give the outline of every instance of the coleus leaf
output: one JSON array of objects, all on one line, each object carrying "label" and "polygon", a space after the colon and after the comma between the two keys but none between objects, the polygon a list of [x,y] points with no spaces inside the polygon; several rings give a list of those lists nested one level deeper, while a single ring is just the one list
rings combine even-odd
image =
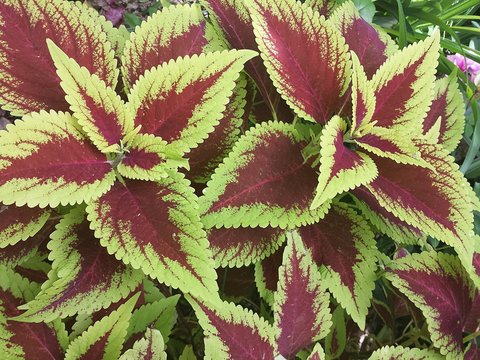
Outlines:
[{"label": "coleus leaf", "polygon": [[462,331],[473,303],[474,287],[462,266],[458,258],[448,254],[432,252],[424,252],[420,254],[412,254],[396,260],[390,264],[386,276],[389,280],[421,310],[426,319],[431,337],[434,346],[440,349],[441,353],[451,359],[457,359],[462,357],[463,351]]},{"label": "coleus leaf", "polygon": [[205,339],[205,359],[235,359],[254,360],[258,359],[273,360],[276,352],[275,335],[274,330],[270,324],[256,314],[246,309],[229,302],[222,302],[218,300],[213,303],[197,300],[187,295],[188,300],[194,309],[200,324],[203,330]]},{"label": "coleus leaf", "polygon": [[402,127],[385,128],[376,126],[377,121],[372,119],[376,106],[376,102],[373,85],[368,80],[360,61],[355,53],[351,52],[353,68],[352,81],[352,124],[350,132],[351,137],[359,147],[380,156],[389,158],[398,162],[428,167],[428,165],[419,157],[418,150],[409,133],[409,130]]},{"label": "coleus leaf", "polygon": [[96,197],[107,191],[114,182],[115,176],[110,165],[102,154],[97,151],[77,128],[74,119],[70,114],[43,111],[39,113],[33,113],[25,116],[22,121],[18,121],[13,125],[9,125],[0,138],[0,200],[6,204],[15,203],[18,207],[26,204],[31,207],[36,206],[44,207],[48,205],[52,207],[83,202]]},{"label": "coleus leaf", "polygon": [[[291,108],[301,117],[314,122],[326,123],[341,104],[341,97],[345,92],[350,81],[350,59],[348,48],[339,32],[318,13],[307,6],[293,0],[287,0],[279,2],[271,0],[249,0],[247,4],[251,15],[257,43],[268,72],[276,87]],[[305,48],[309,48],[309,53],[305,52]]]},{"label": "coleus leaf", "polygon": [[335,359],[340,357],[345,349],[347,341],[346,334],[346,328],[345,311],[339,304],[334,311],[332,315],[332,321],[333,325],[325,340],[325,350],[329,358]]},{"label": "coleus leaf", "polygon": [[[214,16],[215,21],[222,30],[227,41],[233,49],[249,49],[259,51],[255,38],[251,23],[252,22],[247,5],[244,1],[230,0],[206,0],[205,4],[211,11],[210,15]],[[281,98],[268,74],[265,66],[260,58],[255,58],[246,64],[246,71],[254,80],[258,88],[263,100],[267,105],[272,114],[269,117],[287,116],[284,111],[289,108]]]},{"label": "coleus leaf", "polygon": [[456,147],[461,139],[464,127],[464,104],[463,97],[458,88],[455,76],[439,79],[435,81],[435,96],[426,117],[423,122],[423,133],[426,134],[433,130],[436,132],[438,142],[449,152],[453,151]]},{"label": "coleus leaf", "polygon": [[227,51],[196,55],[171,61],[146,72],[137,82],[129,95],[129,102],[128,107],[135,117],[135,127],[141,126],[141,133],[159,136],[183,152],[187,151],[202,142],[220,121],[233,90],[237,79],[244,63],[256,56],[255,52],[248,50],[231,50]]},{"label": "coleus leaf", "polygon": [[25,242],[21,241],[5,247],[0,250],[0,264],[9,268],[14,268],[18,265],[23,264],[28,260],[35,256],[35,255],[42,256],[41,251],[39,254],[39,249],[43,248],[43,244],[45,244],[54,228],[54,222],[48,221],[39,232],[34,235]]},{"label": "coleus leaf", "polygon": [[214,265],[206,236],[198,215],[195,194],[182,174],[171,172],[170,176],[157,182],[148,182],[132,180],[126,180],[124,184],[117,182],[109,192],[87,205],[88,218],[91,223],[91,228],[95,230],[95,236],[100,239],[100,243],[107,248],[108,252],[136,269],[141,269],[146,274],[182,291],[204,296],[208,293],[215,293],[217,289]]},{"label": "coleus leaf", "polygon": [[139,293],[131,298],[124,304],[107,316],[95,323],[79,336],[70,343],[65,355],[65,360],[87,360],[91,359],[114,360],[119,358],[133,308],[139,296]]},{"label": "coleus leaf", "polygon": [[350,50],[354,52],[359,57],[360,61],[364,68],[367,76],[370,80],[380,66],[398,49],[395,42],[382,30],[371,25],[361,17],[359,12],[355,5],[352,1],[346,1],[335,10],[329,20],[341,33]]},{"label": "coleus leaf", "polygon": [[279,353],[286,358],[292,358],[300,350],[321,339],[327,335],[332,324],[329,306],[329,295],[326,290],[319,271],[312,258],[312,249],[306,249],[297,232],[287,234],[288,241],[283,256],[283,263],[279,270],[279,280],[274,298],[274,326],[277,331],[277,344]]},{"label": "coleus leaf", "polygon": [[337,300],[351,316],[362,330],[365,326],[365,320],[368,310],[376,276],[376,259],[380,254],[376,247],[374,236],[367,222],[346,205],[337,203],[330,210],[323,220],[316,224],[300,228],[299,232],[307,248],[311,249],[314,261],[319,265],[324,265],[328,271],[325,280],[329,289]]},{"label": "coleus leaf", "polygon": [[247,80],[246,75],[241,74],[230,98],[219,124],[215,128],[213,132],[209,134],[208,138],[188,153],[189,162],[191,169],[188,173],[188,176],[197,182],[207,182],[215,169],[229,153],[240,136],[245,125],[247,124],[250,110],[253,103],[254,92]]},{"label": "coleus leaf", "polygon": [[61,0],[5,0],[0,5],[0,64],[0,101],[2,108],[17,116],[40,110],[54,110],[63,111],[68,110],[68,105],[65,101],[59,78],[55,75],[55,68],[48,54],[46,40],[51,39],[60,46],[67,55],[75,59],[81,66],[85,66],[91,73],[95,73],[110,86],[115,86],[118,74],[117,65],[110,43],[106,41],[106,35],[96,21],[99,17],[93,17],[74,3]]},{"label": "coleus leaf", "polygon": [[[143,282],[132,291],[125,297],[121,298],[119,301],[112,303],[107,307],[90,314],[79,314],[75,316],[75,321],[72,326],[72,330],[69,336],[70,339],[75,339],[84,332],[92,325],[96,322],[107,316],[124,304],[127,303],[130,298],[139,293],[140,295],[134,306],[134,309],[138,309],[148,301],[152,301],[153,302],[159,299],[163,299],[164,295],[160,293],[159,289],[155,287],[147,277],[144,277]],[[129,328],[130,328],[135,310],[129,320]],[[123,348],[126,348],[127,342],[126,340],[123,344]],[[156,291],[152,292],[153,287]],[[128,334],[128,328],[127,330],[127,336]],[[125,339],[127,339],[126,335]]]},{"label": "coleus leaf", "polygon": [[122,59],[122,74],[126,89],[131,89],[136,82],[145,71],[179,57],[190,56],[204,52],[222,50],[222,45],[210,23],[206,22],[199,4],[165,7],[141,23],[130,36],[130,39],[126,42]]},{"label": "coleus leaf", "polygon": [[181,295],[175,295],[167,298],[160,299],[151,303],[144,304],[133,312],[126,337],[128,343],[131,338],[146,331],[150,327],[154,327],[160,331],[163,337],[162,341],[166,343],[174,325],[177,319],[176,306]]},{"label": "coleus leaf", "polygon": [[[460,255],[467,255],[470,264],[473,247],[473,242],[470,237],[473,227],[472,205],[470,199],[472,195],[470,186],[460,172],[453,159],[439,145],[425,144],[418,145],[422,158],[432,165],[434,170],[409,165],[399,164],[392,160],[371,155],[375,162],[379,171],[379,175],[376,179],[366,186],[382,207],[400,219],[420,230],[454,247]],[[465,263],[467,267],[472,265]]]},{"label": "coleus leaf", "polygon": [[421,158],[420,153],[412,138],[408,128],[399,127],[387,128],[374,126],[361,136],[355,138],[355,144],[369,153],[388,158],[399,163],[410,164],[425,167],[431,167],[431,165],[423,159]]},{"label": "coleus leaf", "polygon": [[387,211],[381,206],[373,195],[364,187],[359,187],[351,193],[356,196],[354,199],[356,207],[360,210],[362,214],[378,231],[390,237],[396,242],[400,244],[409,244],[413,245],[418,244],[423,235],[421,231],[396,217],[391,213]]},{"label": "coleus leaf", "polygon": [[389,128],[393,126],[401,126],[410,130],[413,135],[421,132],[422,122],[426,115],[433,95],[433,89],[439,49],[439,31],[434,35],[411,45],[397,52],[386,60],[372,78],[372,85],[375,91],[376,105],[372,119],[377,121],[376,125]]},{"label": "coleus leaf", "polygon": [[164,344],[163,340],[162,335],[159,330],[153,329],[147,329],[145,333],[145,337],[138,341],[134,344],[133,348],[125,352],[118,360],[167,360],[167,355],[164,351]]},{"label": "coleus leaf", "polygon": [[269,304],[273,307],[274,301],[274,294],[277,289],[278,280],[279,278],[278,269],[282,264],[284,247],[281,248],[269,256],[262,260],[256,263],[255,268],[255,282],[259,293],[262,298]]},{"label": "coleus leaf", "polygon": [[39,286],[35,283],[31,283],[26,279],[9,269],[4,267],[0,267],[0,352],[2,358],[16,360],[50,359],[54,360],[63,359],[63,353],[62,348],[54,328],[50,325],[45,323],[33,324],[13,321],[7,319],[21,314],[17,307],[27,301],[31,300],[39,290]]},{"label": "coleus leaf", "polygon": [[208,237],[215,262],[217,267],[236,267],[247,266],[261,260],[274,252],[285,241],[285,229],[268,227],[264,228],[259,227],[253,228],[248,227],[228,228],[214,228],[216,227],[207,230]]},{"label": "coleus leaf", "polygon": [[68,57],[56,44],[47,39],[48,48],[57,70],[57,74],[61,80],[60,84],[66,95],[66,100],[70,104],[70,108],[78,122],[95,146],[101,151],[120,143],[123,138],[133,130],[133,120],[131,115],[126,112],[124,103],[116,93],[114,89],[110,87],[96,75],[89,72],[86,68],[82,67],[73,59]]},{"label": "coleus leaf", "polygon": [[385,346],[373,352],[369,359],[370,360],[400,360],[404,359],[413,360],[440,360],[445,358],[437,353],[429,349],[407,348],[400,346],[392,347],[394,346]]},{"label": "coleus leaf", "polygon": [[204,195],[200,200],[200,210],[202,221],[207,228],[223,226],[227,227],[250,226],[290,228],[315,222],[323,217],[329,206],[329,202],[314,210],[310,210],[317,181],[315,172],[302,156],[302,150],[307,144],[293,125],[279,122],[269,122],[260,124],[250,130],[238,141],[230,154],[216,170],[204,191]]},{"label": "coleus leaf", "polygon": [[80,2],[74,2],[79,7],[81,12],[92,18],[95,23],[100,25],[102,30],[106,35],[106,40],[110,42],[111,46],[115,53],[115,58],[120,58],[125,42],[128,38],[130,34],[126,27],[123,24],[117,27],[109,20],[96,9],[88,3]]},{"label": "coleus leaf", "polygon": [[316,194],[311,206],[312,208],[316,208],[327,201],[332,199],[337,195],[361,185],[367,184],[373,180],[378,174],[375,164],[371,158],[363,152],[350,150],[344,143],[344,137],[347,127],[345,121],[338,116],[334,116],[327,124],[323,130],[320,140],[321,147],[320,152],[320,167]]},{"label": "coleus leaf", "polygon": [[80,313],[89,314],[106,307],[131,293],[142,280],[143,274],[128,267],[109,254],[106,249],[102,247],[94,236],[85,217],[84,209],[81,207],[73,210],[60,221],[55,232],[51,236],[51,240],[48,245],[50,252],[49,259],[53,261],[52,269],[49,273],[48,285],[42,287],[42,291],[33,300],[21,308],[28,310],[17,318],[20,321],[37,322],[41,321],[48,322],[58,317],[63,318]]},{"label": "coleus leaf", "polygon": [[308,357],[307,360],[325,360],[325,353],[320,343],[317,343],[313,349],[311,353]]},{"label": "coleus leaf", "polygon": [[14,245],[21,241],[26,240],[40,231],[50,217],[50,211],[36,207],[32,208],[26,207],[28,206],[18,207],[13,205],[7,206],[3,204],[0,208],[0,248],[4,248],[10,245]]},{"label": "coleus leaf", "polygon": [[332,12],[337,4],[336,0],[306,0],[305,3],[307,5],[324,17],[329,17],[329,16]]},{"label": "coleus leaf", "polygon": [[117,170],[121,175],[131,179],[144,180],[157,180],[168,176],[167,170],[173,168],[181,166],[188,167],[188,161],[182,158],[181,154],[160,138],[153,135],[143,134],[137,134],[130,143],[127,151],[118,165]]},{"label": "coleus leaf", "polygon": [[374,92],[363,67],[357,55],[353,52],[351,52],[352,66],[352,81],[351,85],[352,107],[352,122],[350,132],[352,136],[362,132],[363,129],[370,123],[375,107],[376,100]]}]

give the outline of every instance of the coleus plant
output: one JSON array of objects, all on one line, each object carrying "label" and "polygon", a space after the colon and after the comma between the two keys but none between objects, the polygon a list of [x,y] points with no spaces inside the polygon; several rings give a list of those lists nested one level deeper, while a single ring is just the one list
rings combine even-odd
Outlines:
[{"label": "coleus plant", "polygon": [[[7,358],[128,359],[166,359],[165,346],[174,323],[178,296],[165,297],[159,290],[167,285],[181,290],[195,310],[205,338],[205,357],[214,359],[333,358],[341,356],[346,331],[344,310],[361,330],[365,328],[375,286],[406,296],[424,315],[434,350],[387,346],[376,350],[370,358],[475,358],[479,353],[474,340],[479,323],[480,248],[473,234],[473,214],[479,202],[449,154],[458,144],[463,130],[463,100],[453,77],[435,79],[439,44],[438,33],[401,50],[381,30],[363,20],[351,1],[338,6],[333,0],[307,0],[304,5],[293,0],[205,0],[208,21],[199,5],[169,7],[151,17],[129,35],[115,28],[86,5],[60,0],[8,0],[0,4],[0,104],[14,116],[23,117],[0,133],[0,200],[3,204],[0,227],[0,354]],[[214,267],[238,267],[254,264],[258,292],[273,309],[262,317],[238,305],[220,300]],[[429,251],[391,259],[378,249],[376,235],[384,233],[400,246],[415,245]],[[432,251],[429,236],[451,246],[458,256]],[[190,182],[204,192],[198,201]]]}]

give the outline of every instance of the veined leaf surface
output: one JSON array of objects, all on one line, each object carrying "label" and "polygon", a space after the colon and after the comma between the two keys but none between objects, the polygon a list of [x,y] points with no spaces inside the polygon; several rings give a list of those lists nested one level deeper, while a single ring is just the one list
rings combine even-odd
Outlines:
[{"label": "veined leaf surface", "polygon": [[130,90],[145,71],[179,57],[190,56],[204,52],[222,50],[221,42],[211,25],[206,22],[200,4],[184,5],[165,7],[141,23],[130,36],[125,45],[122,60],[122,74],[126,89]]},{"label": "veined leaf surface", "polygon": [[341,105],[341,98],[350,82],[350,71],[351,67],[349,51],[339,31],[309,7],[293,0],[276,1],[272,0],[250,0],[246,2],[252,17],[252,22],[262,58],[275,85],[289,106],[301,117],[311,121],[325,124]]},{"label": "veined leaf surface", "polygon": [[322,280],[320,273],[312,257],[312,250],[305,247],[297,232],[287,234],[288,242],[283,257],[283,263],[279,270],[279,276],[278,289],[274,296],[274,326],[277,330],[277,343],[279,351],[285,358],[293,358],[298,351],[323,338],[328,334],[331,324],[331,316],[329,308],[329,295],[326,291],[325,284]]},{"label": "veined leaf surface", "polygon": [[56,74],[54,65],[49,55],[46,40],[51,38],[68,55],[91,72],[96,74],[110,86],[115,87],[118,74],[117,65],[110,43],[106,41],[106,36],[96,18],[73,2],[58,0],[5,0],[0,3],[0,102],[5,110],[11,111],[13,115],[20,116],[34,111],[47,110],[67,111],[68,107],[64,93],[60,87],[60,80]]},{"label": "veined leaf surface", "polygon": [[261,124],[250,130],[239,140],[230,154],[217,169],[200,200],[200,210],[202,221],[207,228],[222,226],[226,227],[251,226],[290,228],[315,222],[323,217],[329,206],[329,202],[324,203],[319,209],[310,210],[317,181],[317,174],[304,159],[300,151],[307,145],[293,125],[279,122],[269,122]]},{"label": "veined leaf surface", "polygon": [[129,108],[134,115],[135,127],[141,125],[140,133],[158,136],[177,147],[180,151],[185,152],[202,142],[220,121],[222,117],[237,80],[245,62],[257,55],[255,52],[247,50],[232,50],[228,51],[196,55],[171,61],[146,72],[135,85],[129,95]]},{"label": "veined leaf surface", "polygon": [[8,126],[7,131],[0,136],[0,201],[6,204],[15,203],[18,207],[26,204],[31,207],[36,206],[44,207],[48,205],[52,207],[83,202],[99,196],[107,191],[114,182],[115,175],[105,156],[98,151],[78,129],[74,119],[70,114],[52,112],[48,113],[43,111],[25,116],[22,121],[17,121],[15,125]]},{"label": "veined leaf surface", "polygon": [[17,319],[21,321],[36,322],[42,321],[48,322],[58,317],[63,318],[77,314],[89,314],[104,308],[126,296],[139,285],[142,279],[142,272],[134,270],[108,254],[107,250],[99,244],[99,240],[94,237],[85,216],[84,208],[81,207],[73,210],[63,218],[57,226],[57,230],[51,235],[52,239],[48,245],[51,251],[49,257],[53,261],[51,270],[49,274],[49,286],[44,287],[34,300],[21,307],[28,310]]},{"label": "veined leaf surface", "polygon": [[299,232],[307,248],[311,249],[313,258],[317,265],[323,265],[327,267],[328,273],[325,280],[329,289],[338,301],[346,310],[361,329],[365,327],[365,320],[374,288],[376,265],[376,259],[379,254],[375,244],[374,235],[371,231],[367,222],[344,204],[335,204],[322,221],[316,224],[300,228]]},{"label": "veined leaf surface", "polygon": [[124,185],[118,182],[107,193],[88,205],[87,210],[91,226],[95,231],[95,235],[111,254],[136,269],[140,269],[146,274],[182,291],[203,296],[209,295],[217,292],[216,277],[211,253],[208,247],[208,242],[197,212],[196,199],[188,181],[180,174],[172,172],[168,177],[157,182],[149,181],[126,180]]}]

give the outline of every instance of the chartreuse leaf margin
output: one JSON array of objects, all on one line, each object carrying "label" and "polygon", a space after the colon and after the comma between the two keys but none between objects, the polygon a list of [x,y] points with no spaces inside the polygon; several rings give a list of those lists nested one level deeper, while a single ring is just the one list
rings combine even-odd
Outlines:
[{"label": "chartreuse leaf margin", "polygon": [[[330,202],[314,210],[310,209],[313,199],[317,176],[309,164],[304,161],[301,151],[307,143],[293,125],[280,122],[271,121],[260,124],[246,132],[238,141],[229,155],[217,169],[208,183],[199,204],[203,223],[207,228],[224,226],[225,227],[264,227],[268,226],[284,228],[291,228],[316,222],[324,216],[328,209]],[[266,158],[267,154],[277,154],[277,157]]]}]

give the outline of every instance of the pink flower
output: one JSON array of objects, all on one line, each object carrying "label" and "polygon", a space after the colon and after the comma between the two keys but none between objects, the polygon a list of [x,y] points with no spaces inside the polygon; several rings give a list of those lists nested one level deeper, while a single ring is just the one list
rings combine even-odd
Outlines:
[{"label": "pink flower", "polygon": [[456,65],[460,68],[462,72],[468,74],[471,81],[474,82],[475,78],[480,74],[480,64],[472,60],[467,58],[460,54],[453,54],[455,55],[451,55],[447,56],[448,60],[455,64]]}]

